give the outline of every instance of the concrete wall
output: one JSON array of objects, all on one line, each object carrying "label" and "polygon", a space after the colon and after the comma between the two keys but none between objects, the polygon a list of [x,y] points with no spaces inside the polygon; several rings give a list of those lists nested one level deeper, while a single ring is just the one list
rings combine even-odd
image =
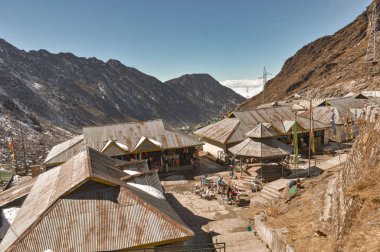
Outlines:
[{"label": "concrete wall", "polygon": [[263,220],[264,220],[264,216],[260,215],[256,215],[255,218],[255,230],[262,241],[267,244],[272,251],[277,252],[295,252],[295,249],[285,242],[281,237],[276,231],[265,224]]}]

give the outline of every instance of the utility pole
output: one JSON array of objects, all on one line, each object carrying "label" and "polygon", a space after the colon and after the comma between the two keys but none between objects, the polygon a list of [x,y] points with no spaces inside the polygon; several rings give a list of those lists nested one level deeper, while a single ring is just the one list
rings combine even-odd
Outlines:
[{"label": "utility pole", "polygon": [[23,130],[22,125],[20,125],[21,137],[22,142],[23,156],[23,172],[26,172],[26,154],[25,147],[24,134]]},{"label": "utility pole", "polygon": [[[314,134],[312,124],[313,123],[312,120],[312,99],[310,99],[310,106],[309,108],[310,112],[309,116],[310,118],[310,122],[309,120],[310,125],[309,142],[309,150],[308,163],[309,161],[308,170],[308,176],[310,179],[311,162],[311,145],[315,143],[312,143],[313,140],[314,142],[314,136],[312,140],[311,136]],[[314,154],[315,156],[315,153]]]},{"label": "utility pole", "polygon": [[259,76],[259,79],[263,79],[263,84],[262,99],[262,104],[264,104],[265,100],[265,88],[267,81],[267,76],[272,74],[270,72],[269,74],[266,70],[265,65],[264,67],[263,74],[260,78]]}]

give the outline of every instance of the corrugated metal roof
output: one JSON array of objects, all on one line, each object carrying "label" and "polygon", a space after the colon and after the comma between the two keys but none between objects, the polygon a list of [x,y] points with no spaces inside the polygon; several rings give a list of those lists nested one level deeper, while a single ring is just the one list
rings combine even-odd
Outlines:
[{"label": "corrugated metal roof", "polygon": [[127,146],[132,151],[143,136],[150,138],[162,144],[163,149],[170,149],[188,147],[202,145],[202,142],[185,135],[172,131],[166,129],[163,124],[162,120],[153,120],[155,121],[137,122],[125,123],[101,126],[93,127],[84,127],[83,132],[86,146],[100,151],[108,140],[115,140]]},{"label": "corrugated metal roof", "polygon": [[146,138],[148,137],[142,136],[136,145],[133,151],[136,152],[144,152],[161,150],[162,148],[162,144],[152,139]]},{"label": "corrugated metal roof", "polygon": [[147,185],[153,187],[161,192],[163,192],[160,180],[158,175],[156,172],[152,173],[148,173],[142,173],[141,175],[135,176],[131,176],[134,178],[128,179],[128,182],[130,182],[143,185]]},{"label": "corrugated metal roof", "polygon": [[35,177],[16,186],[6,190],[0,193],[0,207],[2,207],[10,203],[27,195],[30,191],[36,179],[36,177]]},{"label": "corrugated metal roof", "polygon": [[225,143],[229,138],[232,132],[236,129],[239,124],[239,120],[235,118],[227,118],[225,119],[220,121],[213,124],[209,125],[194,132],[194,134],[201,137],[205,137],[211,139],[220,143]]},{"label": "corrugated metal roof", "polygon": [[247,138],[247,139],[229,149],[232,154],[239,156],[251,157],[260,158],[273,158],[287,156],[292,152],[292,148],[276,139],[272,138],[258,139]]},{"label": "corrugated metal roof", "polygon": [[[327,99],[325,98],[318,98],[310,100],[312,101],[312,107],[317,107],[325,103]],[[293,101],[298,105],[305,108],[305,109],[309,109],[310,107],[310,101],[308,100],[297,100]]]},{"label": "corrugated metal roof", "polygon": [[[195,134],[224,144],[227,143],[235,143],[243,141],[246,137],[245,134],[261,123],[270,123],[277,135],[283,135],[288,133],[287,121],[295,121],[295,113],[288,107],[273,107],[271,108],[266,108],[243,111],[236,111],[232,113],[231,118],[224,119],[214,124],[205,127],[195,132]],[[310,130],[310,126],[309,119],[302,116],[297,116],[297,122],[302,126],[305,131]],[[327,128],[330,126],[314,120],[314,130],[322,130]]]},{"label": "corrugated metal roof", "polygon": [[[313,109],[313,118],[318,121],[322,122],[326,124],[331,124],[331,117],[334,112],[334,119],[336,124],[344,124],[348,118],[348,120],[353,120],[354,113],[355,109],[360,112],[368,105],[372,103],[380,103],[380,99],[376,98],[364,99],[358,99],[351,97],[345,97],[341,98],[337,98],[326,101],[329,106],[321,107],[317,107]],[[304,112],[301,116],[309,117],[309,112]]]},{"label": "corrugated metal roof", "polygon": [[163,124],[162,120],[152,120],[154,121],[124,123],[109,125],[83,128],[83,134],[53,147],[44,162],[44,164],[60,164],[66,161],[81,151],[87,146],[100,152],[110,140],[114,140],[131,150],[135,148],[141,137],[147,137],[162,144],[162,149],[173,149],[196,146],[202,145],[202,142],[189,136],[166,129]]},{"label": "corrugated metal roof", "polygon": [[368,97],[380,97],[380,90],[375,90],[371,91],[362,91],[362,94]]},{"label": "corrugated metal roof", "polygon": [[[233,116],[235,116],[240,122],[239,126],[234,131],[229,138],[228,143],[235,143],[243,141],[245,138],[245,134],[261,123],[267,123],[271,124],[273,128],[277,133],[277,135],[283,135],[289,133],[283,122],[290,121],[294,121],[295,116],[293,111],[288,107],[274,107],[272,108],[267,108],[257,109],[245,111],[237,111],[233,112]],[[300,123],[305,130],[310,130],[310,123],[303,117],[297,115],[297,122]],[[314,130],[321,130],[330,127],[320,122],[314,121]]]},{"label": "corrugated metal roof", "polygon": [[[273,132],[266,126],[262,123],[260,123],[253,129],[245,134],[245,136],[252,138],[269,138],[275,136],[274,132]],[[269,125],[270,127],[270,124],[266,124]]]},{"label": "corrugated metal roof", "polygon": [[[299,124],[304,130],[305,131],[310,131],[311,127],[310,122],[310,118],[306,117],[302,115],[297,115],[296,120]],[[328,124],[321,122],[313,117],[313,127],[315,131],[320,130],[324,130],[329,128],[330,126],[330,124]]]},{"label": "corrugated metal roof", "polygon": [[56,251],[95,251],[116,250],[169,240],[187,239],[193,235],[166,200],[159,199],[131,186],[121,179],[127,175],[112,166],[113,160],[91,149],[86,149],[78,154],[61,166],[52,169],[40,175],[37,179],[11,227],[0,246],[0,251],[42,251],[49,249]]},{"label": "corrugated metal roof", "polygon": [[294,120],[294,112],[288,107],[275,107],[271,108],[256,109],[247,111],[237,111],[232,113],[240,120],[242,125],[246,125],[248,129],[244,132],[247,132],[260,123],[269,123],[273,125],[278,131],[282,133],[286,133],[283,125],[283,121],[288,120]]},{"label": "corrugated metal roof", "polygon": [[82,150],[83,150],[84,146],[83,140],[84,138],[83,134],[74,137],[64,142],[54,146],[53,147],[48,154],[44,162],[44,164],[58,164],[62,163],[66,161],[78,153]]},{"label": "corrugated metal roof", "polygon": [[[380,97],[372,97],[368,99],[371,101],[369,104],[368,102],[368,105],[371,105],[371,103],[372,102],[372,103],[380,105]],[[379,92],[380,94],[380,91]]]},{"label": "corrugated metal roof", "polygon": [[[329,125],[331,124],[331,118],[333,113],[335,114],[334,117],[335,115],[334,119],[336,124],[342,124],[342,121],[337,110],[333,107],[328,106],[326,107],[317,107],[313,109],[313,117],[314,119]],[[310,112],[308,111],[302,114],[303,116],[308,117],[310,116]]]},{"label": "corrugated metal roof", "polygon": [[360,93],[350,92],[345,95],[344,97],[356,97],[360,95],[360,94],[364,96],[369,98],[370,97],[380,97],[380,91],[363,91]]},{"label": "corrugated metal roof", "polygon": [[369,99],[356,99],[352,97],[345,97],[341,98],[333,99],[326,101],[328,105],[334,107],[338,110],[339,114],[350,115],[350,109],[356,109],[354,108],[360,109],[364,109],[366,105],[370,103],[372,101]]}]

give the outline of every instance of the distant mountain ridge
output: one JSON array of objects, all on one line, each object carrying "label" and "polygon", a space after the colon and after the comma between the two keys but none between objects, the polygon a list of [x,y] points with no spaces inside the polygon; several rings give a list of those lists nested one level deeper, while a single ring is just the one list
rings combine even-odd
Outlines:
[{"label": "distant mountain ridge", "polygon": [[[352,22],[332,35],[326,36],[318,39],[308,44],[302,48],[294,55],[286,60],[280,72],[272,79],[267,82],[264,91],[243,103],[239,108],[251,108],[256,106],[263,102],[269,102],[284,99],[297,93],[307,97],[314,98],[341,96],[349,92],[359,92],[363,90],[380,90],[380,69],[379,62],[373,63],[366,61],[366,57],[368,42],[370,38],[369,33],[370,24],[368,20],[371,16],[373,8],[380,10],[378,0],[374,0],[369,7]],[[380,11],[375,14],[380,18]],[[380,46],[379,41],[377,41],[377,49]]]},{"label": "distant mountain ridge", "polygon": [[[4,40],[0,39],[0,134],[3,143],[6,135],[12,136],[16,139],[20,137],[16,130],[21,125],[17,122],[23,122],[22,127],[29,127],[33,131],[24,130],[30,134],[49,135],[48,139],[58,139],[61,135],[67,136],[68,132],[79,132],[82,126],[139,120],[140,121],[161,118],[170,126],[194,125],[221,115],[239,104],[244,98],[223,86],[208,75],[193,75],[188,87],[163,82],[134,68],[128,67],[116,60],[111,60],[104,62],[95,58],[88,58],[78,57],[70,53],[62,53],[54,54],[44,50],[26,52],[15,47]],[[58,127],[63,130],[54,135],[51,130]],[[38,142],[39,137],[30,137]],[[197,99],[198,94],[201,98]]]},{"label": "distant mountain ridge", "polygon": [[[133,68],[125,66],[115,59],[104,62],[94,58],[88,58],[77,57],[70,53],[63,53],[53,54],[43,50],[26,52],[18,49],[5,41],[0,40],[0,96],[4,103],[12,103],[19,109],[33,114],[38,118],[59,123],[66,127],[77,127],[90,124],[130,120],[143,120],[161,118],[173,125],[195,124],[216,116],[243,101],[243,98],[214,80],[210,75],[194,75],[191,85],[196,85],[198,80],[203,82],[202,87],[190,88],[184,94],[183,89],[160,81]],[[209,104],[213,102],[215,92],[225,97],[222,104],[217,96],[214,107],[209,109]],[[190,98],[200,93],[204,94],[207,99],[198,99],[195,104]]]},{"label": "distant mountain ridge", "polygon": [[231,89],[221,85],[218,81],[208,74],[187,74],[182,76],[165,82],[168,86],[180,90],[181,94],[191,101],[195,105],[193,106],[202,110],[208,109],[209,113],[216,115],[223,111],[224,112],[228,111],[232,104],[237,105],[241,103],[245,100],[242,96],[238,94]]}]

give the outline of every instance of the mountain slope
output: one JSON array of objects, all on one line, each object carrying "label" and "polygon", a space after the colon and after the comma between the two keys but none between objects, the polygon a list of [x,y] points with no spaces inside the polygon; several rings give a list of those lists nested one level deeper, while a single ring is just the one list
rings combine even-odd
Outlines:
[{"label": "mountain slope", "polygon": [[296,93],[309,97],[323,97],[340,96],[352,91],[368,90],[380,88],[380,67],[379,63],[372,63],[365,60],[369,36],[368,33],[368,17],[371,16],[373,5],[378,5],[379,1],[375,0],[367,10],[358,16],[354,21],[331,36],[325,36],[305,46],[285,62],[281,70],[274,78],[267,82],[264,92],[246,101],[240,108],[250,108],[259,105],[262,101],[269,102],[289,97]]},{"label": "mountain slope", "polygon": [[15,147],[19,154],[22,149],[20,132],[21,127],[28,137],[25,141],[27,145],[27,156],[34,157],[31,162],[40,161],[43,156],[35,160],[35,156],[42,156],[51,145],[68,137],[72,133],[78,133],[82,126],[136,120],[145,120],[161,118],[171,126],[179,126],[199,123],[218,116],[224,111],[232,108],[236,105],[239,98],[235,93],[219,84],[212,85],[212,91],[223,97],[226,102],[220,102],[220,97],[213,97],[209,85],[197,86],[197,81],[191,82],[197,87],[190,90],[202,93],[209,93],[206,100],[199,99],[195,105],[188,92],[184,93],[182,87],[165,84],[153,77],[145,74],[133,68],[128,67],[115,60],[104,62],[94,58],[77,57],[70,53],[64,53],[52,54],[45,50],[29,51],[20,50],[0,38],[0,132],[1,156],[2,162],[8,162],[10,158],[9,148],[6,147],[8,139],[13,138]]},{"label": "mountain slope", "polygon": [[207,74],[187,74],[177,78],[165,82],[167,85],[180,91],[182,95],[186,97],[192,102],[194,106],[201,110],[207,109],[210,113],[216,115],[225,112],[241,103],[245,100],[242,96],[236,93],[232,90],[222,85],[212,77]]}]

